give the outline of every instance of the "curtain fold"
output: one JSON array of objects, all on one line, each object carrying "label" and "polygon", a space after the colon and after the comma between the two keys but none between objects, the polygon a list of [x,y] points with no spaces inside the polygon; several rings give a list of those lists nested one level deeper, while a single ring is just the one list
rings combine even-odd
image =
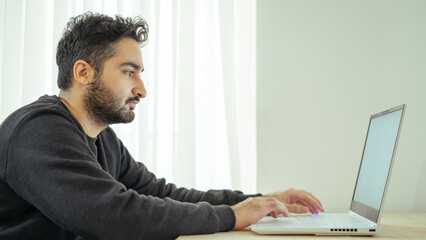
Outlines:
[{"label": "curtain fold", "polygon": [[0,0],[0,116],[2,121],[14,110],[35,100],[42,94],[58,94],[57,82],[56,47],[68,19],[73,16],[89,11],[98,12],[110,15],[134,16],[139,15],[146,19],[150,28],[148,44],[141,49],[145,70],[142,77],[147,89],[147,97],[143,99],[135,111],[137,116],[131,124],[111,125],[136,160],[142,162],[159,177],[163,177],[179,186],[192,187],[200,189],[223,188],[239,189],[248,192],[254,192],[256,187],[256,128],[255,11],[255,0],[184,0],[180,1],[136,0],[128,1],[102,0]]},{"label": "curtain fold", "polygon": [[235,25],[234,21],[230,25],[227,19],[234,19],[234,10],[232,1],[220,0],[218,2],[219,6],[218,13],[219,17],[220,41],[221,45],[220,47],[222,59],[222,68],[223,70],[222,77],[224,93],[224,103],[226,128],[229,150],[229,158],[233,161],[229,161],[230,167],[230,172],[232,173],[230,181],[232,186],[238,189],[242,188],[241,179],[241,174],[239,170],[242,163],[240,157],[238,149],[239,149],[239,136],[236,116],[237,110],[236,101],[235,60],[236,62],[235,55],[236,53],[235,48],[234,29]]}]

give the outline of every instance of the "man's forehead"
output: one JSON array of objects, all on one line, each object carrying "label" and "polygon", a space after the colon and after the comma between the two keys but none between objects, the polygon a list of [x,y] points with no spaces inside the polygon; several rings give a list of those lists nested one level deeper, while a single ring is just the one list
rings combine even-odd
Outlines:
[{"label": "man's forehead", "polygon": [[130,39],[126,38],[119,41],[115,44],[115,54],[112,58],[120,65],[124,66],[128,66],[132,67],[136,69],[143,69],[142,55],[141,50],[138,43],[133,39]]}]

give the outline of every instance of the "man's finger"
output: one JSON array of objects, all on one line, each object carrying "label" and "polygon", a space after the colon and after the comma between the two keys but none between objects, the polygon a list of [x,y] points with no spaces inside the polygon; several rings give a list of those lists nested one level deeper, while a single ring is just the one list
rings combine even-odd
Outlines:
[{"label": "man's finger", "polygon": [[287,208],[285,204],[279,201],[275,198],[276,203],[277,202],[279,209],[279,211],[277,211],[286,217],[290,216],[289,215],[289,210]]},{"label": "man's finger", "polygon": [[317,214],[318,212],[315,208],[315,207],[310,204],[305,200],[301,200],[297,202],[299,204],[303,206],[307,207],[312,214]]},{"label": "man's finger", "polygon": [[322,209],[322,205],[318,200],[318,199],[308,192],[303,192],[299,197],[301,200],[307,204],[307,207],[309,207],[312,213],[317,213],[320,211],[324,211],[323,207]]},{"label": "man's finger", "polygon": [[309,208],[308,207],[296,204],[286,204],[286,206],[289,212],[298,213],[305,213],[309,211]]},{"label": "man's finger", "polygon": [[319,199],[314,196],[313,194],[308,192],[308,193],[319,205],[321,207],[320,210],[324,211],[322,204]]}]

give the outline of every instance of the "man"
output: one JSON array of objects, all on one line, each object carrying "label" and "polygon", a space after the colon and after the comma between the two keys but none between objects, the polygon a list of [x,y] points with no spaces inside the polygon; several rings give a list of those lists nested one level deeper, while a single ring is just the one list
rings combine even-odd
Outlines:
[{"label": "man", "polygon": [[243,229],[270,213],[274,218],[278,213],[288,217],[288,211],[317,213],[323,210],[320,201],[308,192],[292,189],[265,196],[255,195],[245,195],[238,191],[220,190],[201,191],[178,188],[172,184],[166,184],[164,179],[158,179],[141,164],[135,161],[108,125],[116,123],[128,123],[134,119],[133,111],[141,98],[147,94],[140,75],[144,68],[141,55],[140,45],[147,40],[148,26],[142,18],[126,19],[119,17],[113,18],[98,14],[87,13],[71,19],[57,47],[58,85],[61,90],[58,96],[43,96],[35,102],[23,107],[10,115],[0,127],[0,239],[103,239],[171,239],[183,234],[196,234]]}]

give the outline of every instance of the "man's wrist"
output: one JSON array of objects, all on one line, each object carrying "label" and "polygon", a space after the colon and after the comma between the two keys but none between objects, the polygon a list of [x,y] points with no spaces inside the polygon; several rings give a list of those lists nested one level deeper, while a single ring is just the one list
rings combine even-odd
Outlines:
[{"label": "man's wrist", "polygon": [[236,204],[245,200],[251,197],[254,197],[252,198],[256,197],[263,196],[262,194],[258,193],[256,194],[243,194],[237,195],[235,204]]},{"label": "man's wrist", "polygon": [[218,232],[230,231],[230,230],[234,229],[236,222],[236,217],[234,212],[231,208],[230,206],[224,205],[220,205],[218,206],[213,206],[214,209],[217,217],[218,217],[219,223],[217,231]]}]

